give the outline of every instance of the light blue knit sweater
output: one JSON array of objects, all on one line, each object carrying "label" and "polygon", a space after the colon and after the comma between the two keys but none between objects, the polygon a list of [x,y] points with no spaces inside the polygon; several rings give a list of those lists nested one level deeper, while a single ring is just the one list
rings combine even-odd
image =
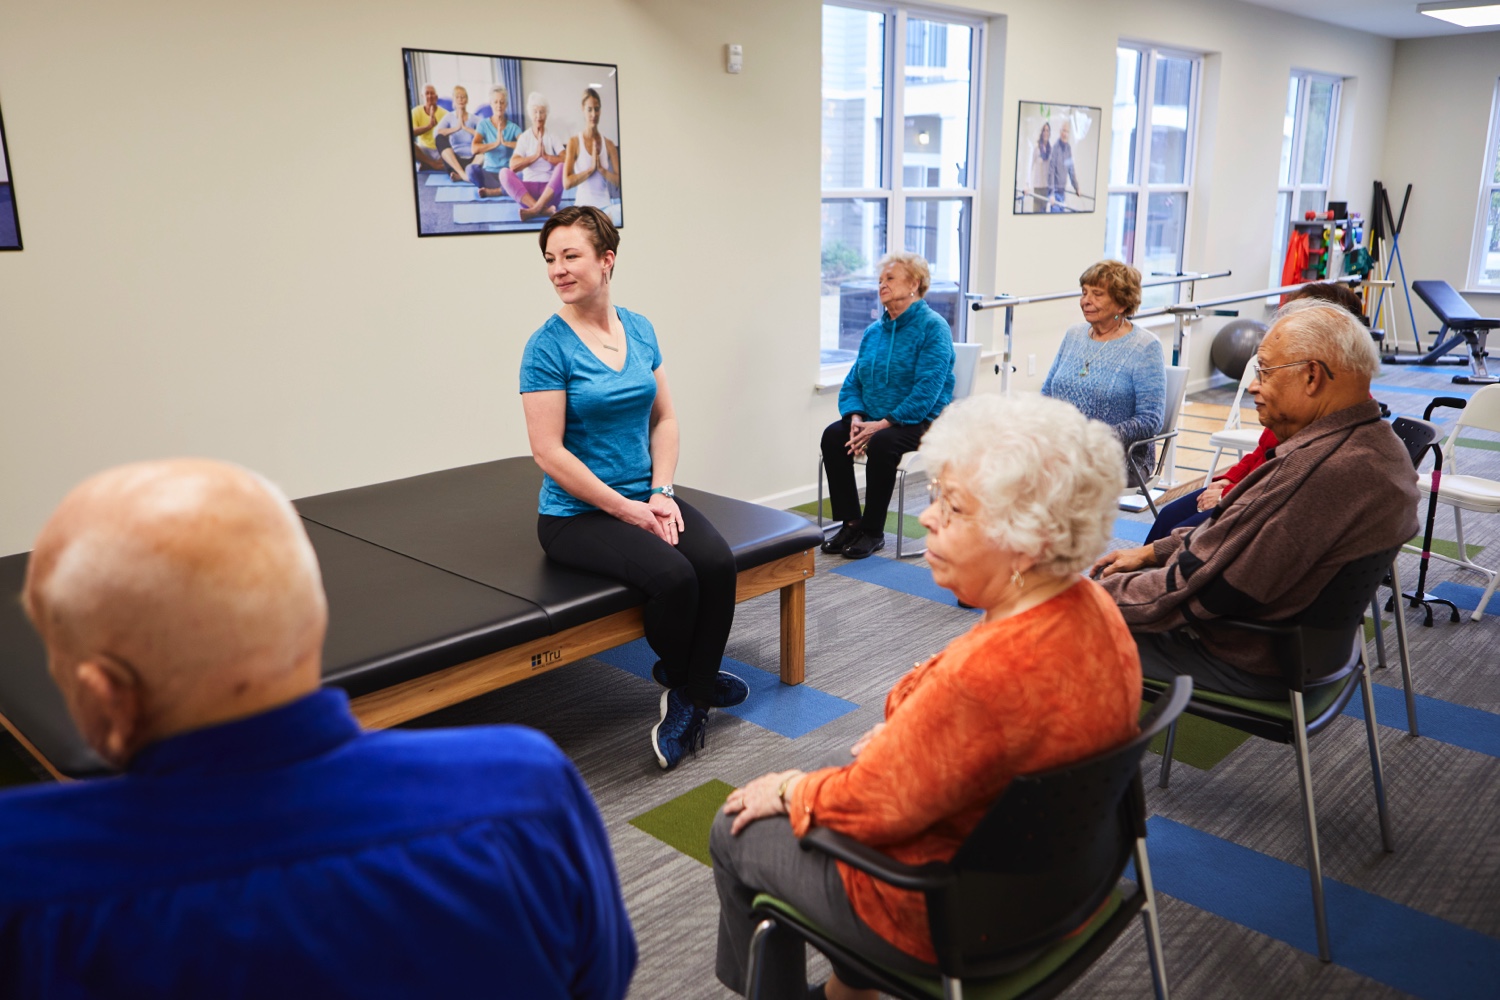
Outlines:
[{"label": "light blue knit sweater", "polygon": [[1069,328],[1043,384],[1042,394],[1071,403],[1087,416],[1113,426],[1124,447],[1161,432],[1165,408],[1165,371],[1163,350],[1155,336],[1136,327],[1119,339],[1101,343],[1091,339],[1087,322]]}]

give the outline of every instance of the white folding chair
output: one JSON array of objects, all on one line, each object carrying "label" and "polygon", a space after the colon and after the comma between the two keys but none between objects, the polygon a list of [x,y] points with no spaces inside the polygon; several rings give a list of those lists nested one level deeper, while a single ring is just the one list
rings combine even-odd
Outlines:
[{"label": "white folding chair", "polygon": [[[1465,406],[1443,446],[1443,468],[1437,493],[1438,501],[1453,507],[1458,557],[1454,558],[1434,551],[1429,556],[1484,574],[1488,583],[1470,619],[1477,622],[1500,582],[1500,572],[1475,563],[1469,556],[1464,537],[1462,511],[1500,515],[1500,481],[1459,474],[1456,465],[1458,439],[1462,431],[1468,428],[1500,433],[1500,385],[1490,385],[1478,390]],[[1419,473],[1418,490],[1431,493],[1431,473]],[[1417,548],[1406,546],[1405,551],[1420,552]]]},{"label": "white folding chair", "polygon": [[[927,472],[917,450],[905,452],[897,468],[897,479],[895,492],[897,503],[897,522],[895,555],[897,559],[925,554],[925,544],[918,550],[904,551],[905,491],[908,477],[923,477]],[[955,343],[953,401],[966,397],[972,393],[978,361],[984,347],[978,343]],[[823,506],[824,486],[824,462],[820,451],[817,477],[818,483],[818,527],[824,528]],[[854,460],[856,464],[865,464],[864,456],[857,456]],[[839,527],[835,523],[827,527]]]},{"label": "white folding chair", "polygon": [[[1152,492],[1165,474],[1168,446],[1178,433],[1178,423],[1188,378],[1188,368],[1184,366],[1166,366],[1165,371],[1165,404],[1162,432],[1149,438],[1134,442],[1127,451],[1127,460],[1139,481],[1138,495],[1133,494],[1121,498],[1120,508],[1138,512],[1148,505],[1154,517],[1158,513]],[[1153,467],[1148,470],[1146,459],[1152,444],[1161,445]]]},{"label": "white folding chair", "polygon": [[1258,367],[1257,359],[1253,354],[1247,362],[1223,428],[1210,436],[1209,443],[1215,450],[1203,483],[1204,488],[1209,485],[1217,469],[1220,458],[1225,450],[1233,451],[1242,456],[1256,448],[1264,428],[1258,425],[1251,427],[1242,426],[1241,402],[1249,384],[1254,380]]}]

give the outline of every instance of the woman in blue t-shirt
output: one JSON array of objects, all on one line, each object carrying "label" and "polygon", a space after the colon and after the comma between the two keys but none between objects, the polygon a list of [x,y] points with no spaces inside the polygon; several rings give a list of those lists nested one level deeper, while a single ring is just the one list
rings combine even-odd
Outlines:
[{"label": "woman in blue t-shirt", "polygon": [[668,770],[703,745],[707,710],[741,704],[749,695],[745,681],[719,669],[734,613],[736,572],[732,551],[707,518],[676,496],[672,483],[679,451],[678,427],[654,330],[646,318],[610,304],[610,279],[620,236],[606,214],[591,206],[573,206],[555,213],[541,229],[540,241],[550,280],[563,305],[527,342],[521,365],[520,386],[532,454],[545,474],[540,494],[538,536],[548,557],[565,565],[621,580],[647,593],[644,622],[646,640],[659,658],[652,675],[664,688],[660,719],[650,734],[659,766]]}]

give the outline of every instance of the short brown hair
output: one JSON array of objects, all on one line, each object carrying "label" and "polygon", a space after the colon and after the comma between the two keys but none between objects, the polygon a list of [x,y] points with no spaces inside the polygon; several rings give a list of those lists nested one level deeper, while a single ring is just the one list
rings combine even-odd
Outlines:
[{"label": "short brown hair", "polygon": [[1142,293],[1140,272],[1132,266],[1116,260],[1103,260],[1087,268],[1079,278],[1080,287],[1086,286],[1100,288],[1120,307],[1122,314],[1128,316],[1134,314],[1140,306]]},{"label": "short brown hair", "polygon": [[1288,302],[1305,299],[1315,299],[1325,301],[1345,309],[1361,321],[1367,328],[1371,325],[1363,310],[1363,303],[1360,297],[1348,284],[1341,282],[1309,283],[1287,297]]},{"label": "short brown hair", "polygon": [[620,242],[619,233],[607,214],[596,207],[574,205],[560,210],[550,217],[543,226],[539,235],[539,245],[544,255],[550,234],[558,228],[577,226],[589,232],[589,241],[600,258],[606,251],[615,252]]}]

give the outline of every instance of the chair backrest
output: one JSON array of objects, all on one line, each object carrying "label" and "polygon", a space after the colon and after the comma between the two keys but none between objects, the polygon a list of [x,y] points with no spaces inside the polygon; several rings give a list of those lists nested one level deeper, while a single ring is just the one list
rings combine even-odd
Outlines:
[{"label": "chair backrest", "polygon": [[1176,429],[1187,384],[1188,368],[1184,366],[1166,366],[1165,371],[1165,405],[1163,423],[1161,432],[1165,433]]},{"label": "chair backrest", "polygon": [[1258,355],[1252,354],[1246,362],[1236,393],[1225,420],[1224,429],[1229,430],[1239,429],[1242,424],[1242,416],[1241,403],[1249,384],[1254,381],[1258,370]]},{"label": "chair backrest", "polygon": [[1459,416],[1458,426],[1468,427],[1500,433],[1500,384],[1493,384],[1479,388],[1469,400]]},{"label": "chair backrest", "polygon": [[984,346],[977,343],[954,343],[955,354],[954,371],[955,382],[953,392],[953,399],[967,398],[972,392],[979,359]]},{"label": "chair backrest", "polygon": [[1428,448],[1441,436],[1441,431],[1437,426],[1429,421],[1404,416],[1395,418],[1392,424],[1392,429],[1407,448],[1414,467],[1419,465]]},{"label": "chair backrest", "polygon": [[929,923],[939,967],[951,977],[996,975],[1018,966],[1085,923],[1114,890],[1137,838],[1145,837],[1144,801],[1138,767],[1148,744],[1177,718],[1191,697],[1192,681],[1183,676],[1156,702],[1136,737],[1110,750],[1056,769],[1015,777],[949,862],[954,878],[946,888],[926,893]]},{"label": "chair backrest", "polygon": [[1362,641],[1363,620],[1377,589],[1390,570],[1392,561],[1402,546],[1398,545],[1352,561],[1342,566],[1309,606],[1290,618],[1275,624],[1296,626],[1292,635],[1283,637],[1276,643],[1278,662],[1291,666],[1303,684],[1339,676],[1351,665],[1351,652],[1357,639]]},{"label": "chair backrest", "polygon": [[1412,290],[1433,312],[1443,324],[1447,325],[1456,320],[1479,319],[1479,315],[1449,282],[1441,280],[1418,280],[1411,283]]}]

